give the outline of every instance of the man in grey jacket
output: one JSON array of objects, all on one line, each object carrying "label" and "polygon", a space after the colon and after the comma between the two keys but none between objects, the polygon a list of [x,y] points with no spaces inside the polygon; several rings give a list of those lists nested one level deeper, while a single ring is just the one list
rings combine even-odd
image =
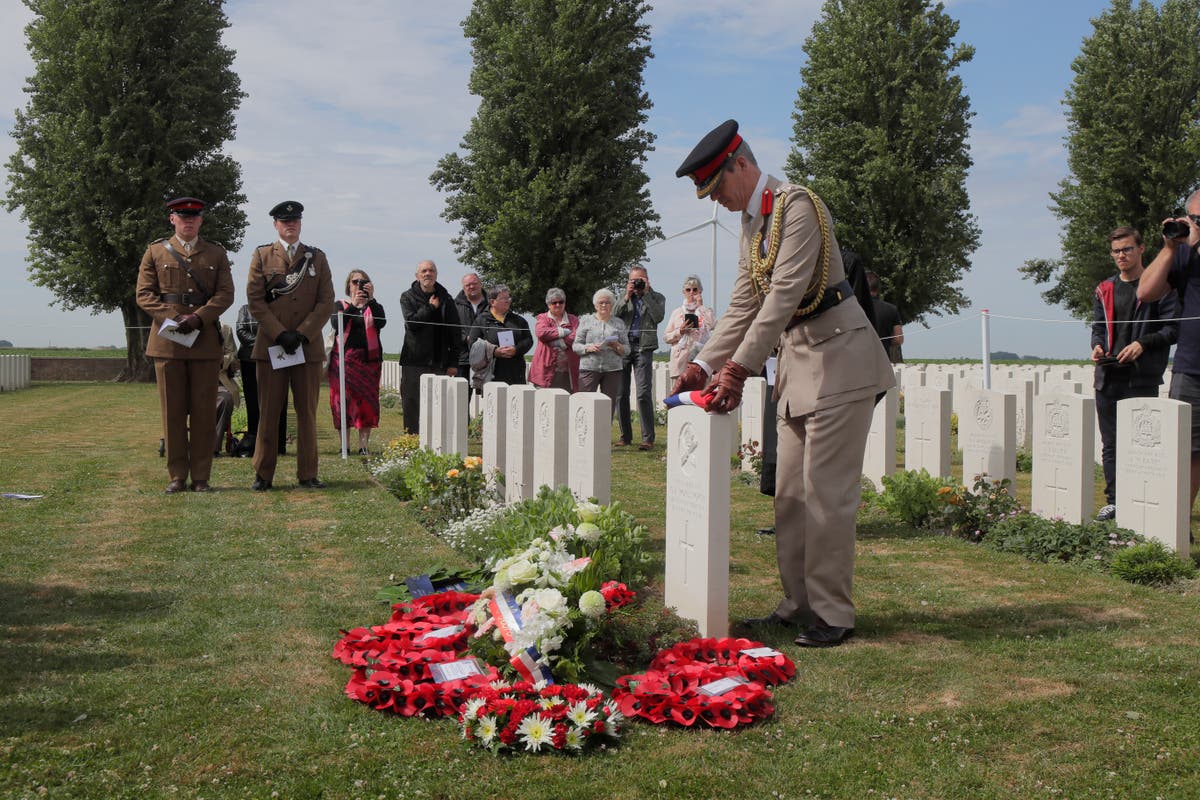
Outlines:
[{"label": "man in grey jacket", "polygon": [[628,331],[629,347],[623,359],[621,388],[618,400],[618,415],[621,433],[620,445],[627,446],[632,443],[632,431],[630,405],[631,372],[636,379],[638,409],[642,438],[639,449],[650,450],[655,440],[654,412],[652,387],[653,369],[653,355],[658,346],[657,327],[665,317],[665,297],[650,287],[647,270],[639,266],[630,270],[624,295],[612,313],[624,322]]}]

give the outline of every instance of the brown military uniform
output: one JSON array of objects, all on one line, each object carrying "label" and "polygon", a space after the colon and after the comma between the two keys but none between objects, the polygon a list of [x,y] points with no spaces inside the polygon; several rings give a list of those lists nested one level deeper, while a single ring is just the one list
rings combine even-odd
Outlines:
[{"label": "brown military uniform", "polygon": [[[283,244],[278,241],[256,248],[251,259],[247,288],[249,310],[260,325],[252,356],[256,362],[260,408],[260,421],[253,460],[256,475],[269,482],[273,479],[278,455],[278,422],[290,383],[297,419],[297,478],[301,481],[317,478],[316,417],[324,349],[321,333],[336,305],[331,273],[327,258],[321,250],[298,242],[295,258],[289,260]],[[303,346],[305,364],[276,370],[272,367],[267,350],[284,331],[296,331],[308,340]],[[291,292],[274,295],[272,290],[285,287],[289,271],[300,276]]]},{"label": "brown military uniform", "polygon": [[[209,481],[214,445],[217,375],[222,354],[218,317],[233,304],[234,294],[230,263],[223,247],[197,238],[191,254],[185,254],[183,243],[174,236],[151,243],[140,264],[136,290],[136,302],[153,320],[145,355],[154,359],[163,420],[168,471],[171,481]],[[158,335],[163,321],[185,314],[194,314],[203,321],[198,337],[190,348]],[[184,258],[195,278],[177,260],[167,248],[167,243]]]},{"label": "brown military uniform", "polygon": [[[819,211],[802,188],[768,177],[765,187],[775,195],[788,194],[785,210],[778,201],[767,215],[743,212],[738,272],[728,308],[697,358],[716,370],[730,358],[756,375],[774,348],[779,350],[776,383],[778,450],[775,505],[777,559],[785,596],[774,613],[781,618],[807,625],[814,614],[830,626],[854,628],[855,611],[851,596],[854,561],[855,516],[859,499],[863,456],[876,394],[894,385],[894,376],[880,341],[854,296],[812,318],[797,322],[793,318],[821,261],[821,213],[831,228],[831,218],[823,203]],[[757,231],[768,229],[773,214],[783,214],[780,247],[765,297],[754,288],[749,268],[751,240]],[[845,278],[839,248],[830,230],[827,286],[835,286]],[[754,197],[749,205],[757,210],[760,198]]]}]

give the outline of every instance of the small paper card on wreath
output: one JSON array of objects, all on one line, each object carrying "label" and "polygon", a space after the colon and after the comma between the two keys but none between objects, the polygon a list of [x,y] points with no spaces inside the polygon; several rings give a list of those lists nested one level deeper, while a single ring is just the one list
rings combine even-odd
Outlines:
[{"label": "small paper card on wreath", "polygon": [[199,329],[194,329],[187,333],[183,333],[178,330],[179,325],[174,319],[168,318],[164,320],[159,330],[159,336],[171,340],[171,341],[184,347],[192,347],[199,335]]},{"label": "small paper card on wreath", "polygon": [[464,629],[464,625],[458,624],[456,625],[446,626],[429,632],[415,639],[413,643],[420,644],[429,641],[450,637],[458,634]]},{"label": "small paper card on wreath", "polygon": [[769,386],[774,386],[775,382],[778,360],[776,356],[770,356],[765,363],[766,379],[766,384]]},{"label": "small paper card on wreath", "polygon": [[297,348],[293,353],[289,354],[279,345],[273,345],[268,348],[268,352],[273,369],[281,369],[305,363],[305,356],[303,348]]},{"label": "small paper card on wreath", "polygon": [[740,653],[752,658],[769,658],[782,655],[781,652],[769,647],[761,646],[763,647],[750,648],[739,650]]},{"label": "small paper card on wreath", "polygon": [[515,347],[515,335],[513,331],[509,330],[499,330],[497,333],[497,337],[498,347]]},{"label": "small paper card on wreath", "polygon": [[749,682],[746,678],[738,676],[727,677],[699,686],[697,690],[700,694],[710,696],[719,696]]},{"label": "small paper card on wreath", "polygon": [[443,683],[473,676],[486,674],[482,668],[478,658],[471,657],[450,662],[434,663],[429,665],[431,676],[435,683]]}]

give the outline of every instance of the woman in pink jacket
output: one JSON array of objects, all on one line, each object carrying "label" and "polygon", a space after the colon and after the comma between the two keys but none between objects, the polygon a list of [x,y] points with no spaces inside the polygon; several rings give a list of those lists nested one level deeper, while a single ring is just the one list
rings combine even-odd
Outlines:
[{"label": "woman in pink jacket", "polygon": [[561,289],[552,288],[545,294],[548,311],[537,316],[535,323],[535,336],[539,345],[533,355],[529,376],[529,380],[532,385],[543,388],[560,388],[572,393],[578,389],[580,359],[572,348],[579,325],[578,317],[565,311],[565,294]]}]

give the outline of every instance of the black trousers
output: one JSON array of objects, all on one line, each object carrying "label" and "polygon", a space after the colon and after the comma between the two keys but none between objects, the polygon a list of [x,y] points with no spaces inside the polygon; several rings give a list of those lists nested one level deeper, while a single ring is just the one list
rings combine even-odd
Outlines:
[{"label": "black trousers", "polygon": [[1115,462],[1116,454],[1116,432],[1117,404],[1120,400],[1139,397],[1158,397],[1160,387],[1135,387],[1126,383],[1107,387],[1095,393],[1095,406],[1102,444],[1101,457],[1105,481],[1105,495],[1108,504],[1115,504],[1116,472]]},{"label": "black trousers", "polygon": [[[240,361],[241,369],[243,397],[246,405],[247,415],[247,433],[249,438],[255,438],[257,434],[260,415],[260,407],[258,397],[258,386],[256,361]],[[281,446],[286,442],[287,419],[286,396],[284,406],[280,416],[278,432],[278,441]]]}]

